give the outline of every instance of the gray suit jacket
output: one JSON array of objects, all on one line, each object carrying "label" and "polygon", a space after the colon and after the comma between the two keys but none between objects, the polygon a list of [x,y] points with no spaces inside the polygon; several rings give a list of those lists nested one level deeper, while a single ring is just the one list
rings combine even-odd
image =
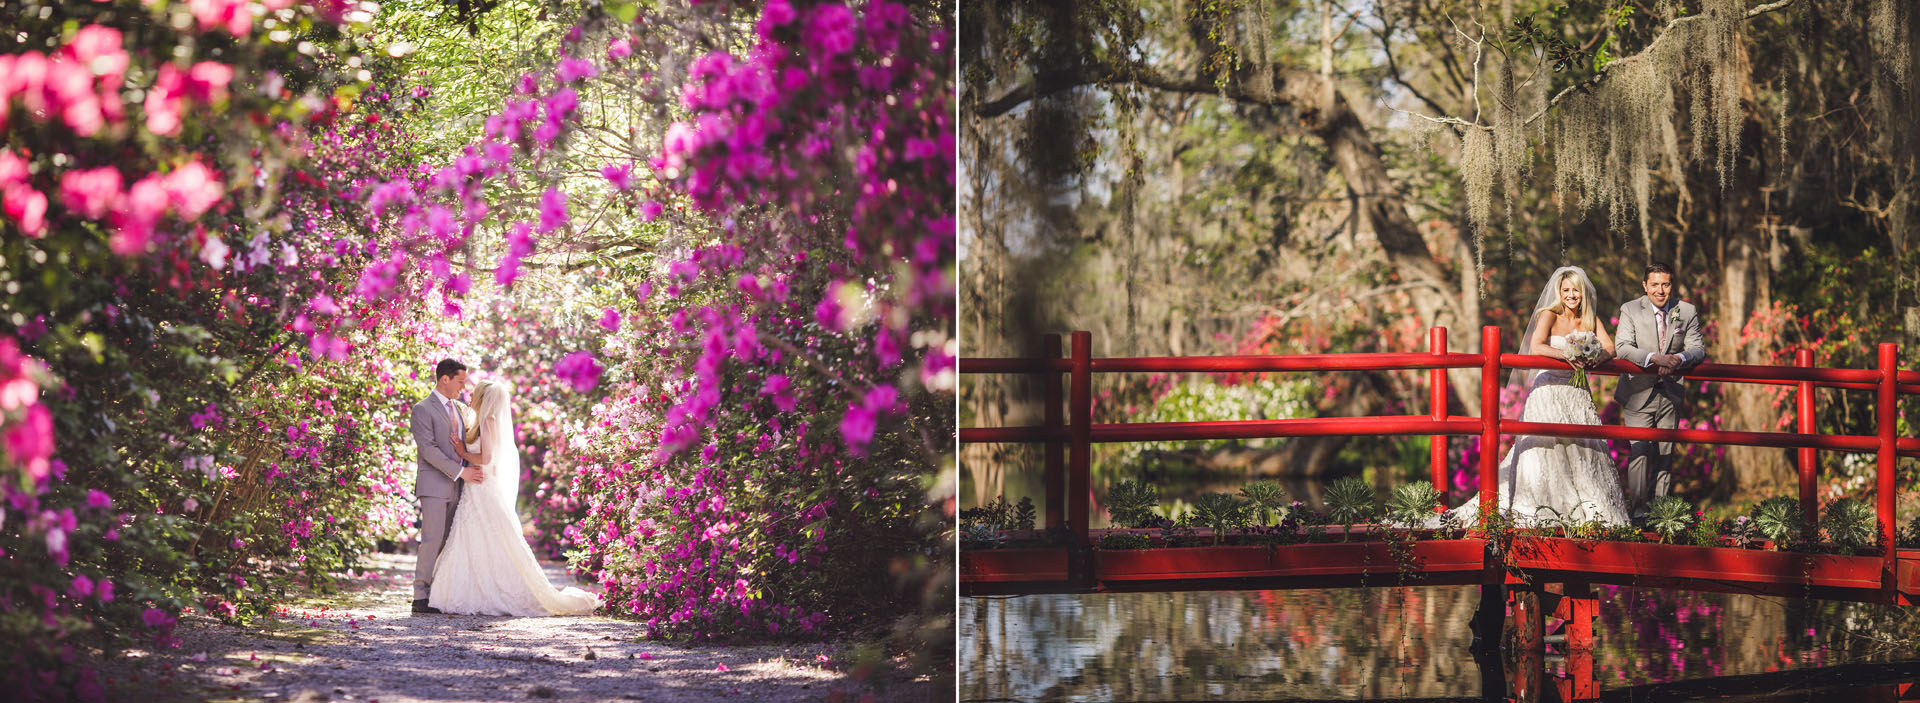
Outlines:
[{"label": "gray suit jacket", "polygon": [[[455,452],[450,438],[456,427],[435,394],[430,394],[412,408],[410,426],[418,451],[415,496],[453,499],[459,496],[458,478],[464,463]],[[454,399],[453,404],[464,411],[464,405]]]},{"label": "gray suit jacket", "polygon": [[[1615,334],[1616,356],[1644,368],[1652,368],[1649,359],[1654,354],[1682,353],[1685,359],[1678,369],[1684,373],[1705,360],[1704,343],[1696,310],[1691,304],[1684,301],[1675,301],[1669,312],[1667,343],[1663,346],[1659,343],[1655,318],[1656,307],[1643,295],[1620,306],[1618,327]],[[1684,398],[1685,386],[1684,375],[1660,376],[1656,373],[1620,375],[1614,398],[1627,408],[1641,407],[1648,393],[1658,392],[1664,394],[1678,405]]]}]

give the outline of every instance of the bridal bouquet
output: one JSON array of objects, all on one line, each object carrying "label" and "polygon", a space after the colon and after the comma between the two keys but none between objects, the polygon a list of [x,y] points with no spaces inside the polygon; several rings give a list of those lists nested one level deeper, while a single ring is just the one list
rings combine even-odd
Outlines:
[{"label": "bridal bouquet", "polygon": [[[1604,349],[1596,335],[1587,331],[1577,331],[1565,336],[1566,345],[1565,354],[1570,362],[1596,363],[1602,359]],[[1589,390],[1588,376],[1585,368],[1574,366],[1571,384],[1583,390]]]}]

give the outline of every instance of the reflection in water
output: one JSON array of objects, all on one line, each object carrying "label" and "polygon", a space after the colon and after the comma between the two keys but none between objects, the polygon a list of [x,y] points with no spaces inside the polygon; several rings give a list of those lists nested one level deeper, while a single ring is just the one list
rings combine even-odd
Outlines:
[{"label": "reflection in water", "polygon": [[[961,700],[1205,700],[1481,698],[1481,670],[1471,654],[1468,623],[1479,600],[1476,586],[1282,591],[1240,591],[963,598],[959,606]],[[1593,673],[1602,690],[1676,681],[1915,657],[1915,652],[1875,644],[1874,628],[1905,628],[1912,619],[1879,606],[1714,594],[1681,593],[1602,587]]]}]

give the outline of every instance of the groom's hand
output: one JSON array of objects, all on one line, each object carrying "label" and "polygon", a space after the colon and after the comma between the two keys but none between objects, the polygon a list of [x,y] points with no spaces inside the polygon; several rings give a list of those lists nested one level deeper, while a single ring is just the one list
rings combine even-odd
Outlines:
[{"label": "groom's hand", "polygon": [[460,477],[471,483],[477,484],[484,482],[484,474],[479,467],[473,466],[469,466],[461,471]]}]

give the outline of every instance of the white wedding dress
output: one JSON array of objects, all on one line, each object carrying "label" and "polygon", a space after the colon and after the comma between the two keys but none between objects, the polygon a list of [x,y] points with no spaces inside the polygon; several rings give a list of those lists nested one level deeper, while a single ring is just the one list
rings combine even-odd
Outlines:
[{"label": "white wedding dress", "polygon": [[[504,392],[497,392],[485,399],[478,413],[481,430],[480,442],[493,444],[481,484],[467,484],[456,509],[449,537],[436,563],[429,605],[446,613],[521,616],[573,615],[591,612],[603,604],[599,596],[575,587],[553,588],[525,539],[515,506],[520,470],[517,447],[512,436],[511,413]],[[468,445],[468,451],[478,452],[478,443]]]},{"label": "white wedding dress", "polygon": [[[1521,435],[1498,466],[1499,506],[1523,525],[1555,520],[1571,523],[1597,520],[1610,524],[1627,524],[1628,512],[1615,465],[1603,440]],[[1571,386],[1571,370],[1544,370],[1534,374],[1522,412],[1522,422],[1596,425],[1600,424],[1590,391]],[[1479,519],[1479,496],[1451,511],[1459,524],[1472,525]],[[1564,351],[1567,345],[1564,336],[1551,336],[1549,345]],[[1484,408],[1482,412],[1496,412],[1496,408]]]}]

